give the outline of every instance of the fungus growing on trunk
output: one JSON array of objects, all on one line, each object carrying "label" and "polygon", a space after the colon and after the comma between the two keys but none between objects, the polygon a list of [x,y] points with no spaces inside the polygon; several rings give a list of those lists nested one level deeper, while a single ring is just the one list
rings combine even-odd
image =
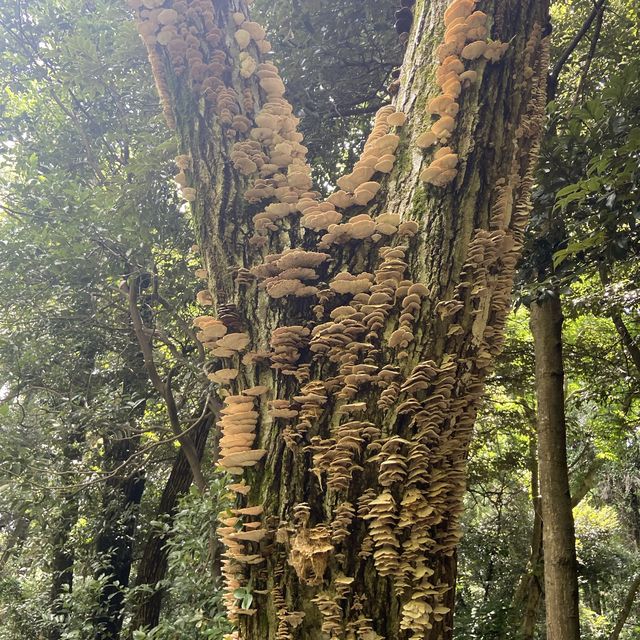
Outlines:
[{"label": "fungus growing on trunk", "polygon": [[[269,634],[282,639],[318,632],[316,618],[286,608],[313,587],[325,634],[362,640],[379,639],[371,617],[375,607],[353,586],[353,566],[389,579],[380,582],[400,615],[393,632],[425,635],[431,627],[443,631],[453,584],[442,570],[459,539],[466,452],[483,379],[498,348],[528,205],[531,160],[540,121],[542,58],[541,30],[526,45],[523,68],[510,69],[523,94],[505,102],[513,111],[502,153],[510,164],[496,185],[496,162],[488,163],[486,192],[495,185],[488,217],[473,213],[471,205],[456,210],[463,234],[444,228],[445,210],[412,196],[411,201],[393,196],[393,189],[409,188],[405,175],[418,175],[432,186],[465,186],[474,161],[487,159],[482,140],[465,140],[475,126],[474,112],[501,69],[484,70],[506,50],[506,44],[488,39],[491,20],[472,0],[452,0],[444,15],[444,40],[436,50],[435,91],[430,97],[399,93],[397,101],[411,118],[408,134],[401,139],[391,128],[405,125],[406,114],[391,104],[378,111],[360,158],[325,201],[314,191],[301,133],[277,69],[261,55],[270,48],[262,29],[235,6],[216,10],[210,0],[159,4],[152,20],[138,9],[142,36],[166,76],[165,61],[173,75],[163,89],[180,92],[180,140],[192,153],[177,160],[177,185],[190,198],[200,227],[211,290],[198,293],[198,303],[217,306],[217,317],[201,316],[193,321],[209,355],[232,359],[233,364],[206,366],[215,382],[231,385],[220,414],[220,467],[240,480],[229,487],[239,498],[235,509],[223,517],[225,598],[231,617],[250,638],[263,631],[269,617]],[[233,592],[250,584],[253,593],[271,602],[243,613]],[[182,106],[190,102],[208,125],[188,140]],[[231,198],[217,204],[218,192],[206,183],[210,159],[229,169],[215,176]],[[416,167],[404,148],[395,160],[400,142],[431,150],[425,167]],[[434,245],[436,236],[443,252],[429,264],[415,258],[416,245]],[[433,54],[427,39],[416,38],[407,51],[424,62]],[[450,281],[429,273],[439,260],[453,263]],[[257,466],[269,451],[266,464],[251,471],[253,489],[240,479],[245,469]],[[244,331],[253,316],[265,323],[265,332],[252,326],[251,337]],[[409,20],[413,2],[406,0],[398,17]],[[267,496],[263,515],[254,498]],[[514,38],[514,58],[525,44]],[[348,208],[371,204],[370,210],[349,212]],[[466,89],[476,82],[484,84],[480,91]],[[496,35],[510,32],[496,25]]]}]

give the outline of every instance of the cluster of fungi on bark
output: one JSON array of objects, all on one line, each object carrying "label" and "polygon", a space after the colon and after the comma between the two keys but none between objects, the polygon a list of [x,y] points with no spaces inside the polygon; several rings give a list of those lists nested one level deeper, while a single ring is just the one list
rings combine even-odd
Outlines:
[{"label": "cluster of fungi on bark", "polygon": [[[407,116],[392,106],[380,108],[359,162],[337,182],[339,189],[324,200],[312,187],[311,171],[293,111],[275,65],[263,59],[270,49],[263,28],[248,19],[246,3],[205,0],[130,0],[147,47],[167,124],[176,128],[171,91],[181,83],[189,88],[202,114],[215,119],[224,136],[216,141],[227,148],[245,210],[251,211],[233,286],[234,300],[220,300],[211,263],[196,274],[213,285],[197,294],[199,305],[218,305],[217,314],[195,317],[199,338],[209,354],[207,374],[225,401],[220,418],[220,467],[237,479],[229,488],[237,494],[237,507],[221,516],[220,534],[226,548],[223,566],[228,614],[237,627],[230,638],[256,637],[257,617],[274,610],[278,640],[290,640],[315,616],[326,637],[371,640],[384,638],[373,622],[367,590],[355,578],[373,574],[385,581],[398,604],[399,633],[419,637],[448,618],[453,579],[436,566],[434,558],[453,555],[460,538],[467,450],[484,378],[500,347],[514,274],[530,206],[528,197],[545,100],[544,89],[547,49],[540,24],[534,27],[524,55],[522,97],[527,109],[513,140],[512,165],[497,186],[490,224],[474,230],[455,293],[434,307],[445,334],[439,358],[425,360],[422,323],[431,290],[412,278],[411,246],[421,226],[397,212],[362,210],[374,202],[396,162]],[[499,60],[507,45],[488,40],[489,18],[470,0],[452,0],[444,16],[444,40],[436,50],[438,95],[429,102],[428,112],[439,117],[430,130],[404,143],[422,148],[449,141],[455,130],[462,87],[480,81],[487,62]],[[440,188],[454,181],[462,158],[444,145],[419,177]],[[268,340],[241,315],[243,296],[251,299],[253,311],[280,305],[277,318],[297,317],[299,324],[272,326]],[[188,184],[195,160],[186,152],[176,158],[178,184],[185,200],[198,204],[196,189]],[[304,473],[288,480],[290,492],[275,511],[267,492],[281,491],[284,456]],[[300,589],[314,589],[315,612],[298,610]],[[332,256],[346,249],[354,255],[349,271],[336,269]],[[412,2],[402,2],[399,33],[409,33]],[[252,592],[254,605],[243,609],[236,590]],[[463,59],[477,68],[466,70]]]},{"label": "cluster of fungi on bark", "polygon": [[[459,99],[463,88],[477,82],[478,72],[472,69],[466,70],[463,60],[474,61],[482,57],[491,62],[497,62],[505,52],[508,44],[497,41],[487,41],[488,31],[488,17],[486,13],[475,9],[476,2],[472,0],[460,0],[451,3],[444,16],[445,31],[444,42],[440,44],[436,52],[439,63],[436,76],[436,82],[442,92],[428,103],[428,113],[438,118],[429,131],[425,131],[417,138],[416,143],[420,148],[428,148],[438,144],[445,144],[452,136],[456,126],[456,118],[460,110]],[[420,179],[435,186],[445,186],[453,181],[457,175],[458,156],[450,146],[441,146],[434,154],[432,163],[420,173]]]}]

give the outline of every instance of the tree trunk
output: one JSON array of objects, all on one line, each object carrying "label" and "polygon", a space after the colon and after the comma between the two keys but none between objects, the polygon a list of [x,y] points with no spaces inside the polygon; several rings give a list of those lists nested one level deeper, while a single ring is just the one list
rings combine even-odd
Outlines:
[{"label": "tree trunk", "polygon": [[[531,540],[531,553],[527,571],[521,578],[512,603],[512,610],[519,629],[518,634],[518,640],[534,640],[540,605],[543,599],[544,569],[542,523],[538,476],[538,466],[537,453],[534,449],[533,457],[532,483],[534,518]],[[603,459],[595,459],[588,469],[571,491],[571,503],[573,509],[585,498],[593,487],[603,464]]]},{"label": "tree trunk", "polygon": [[[158,624],[165,590],[157,586],[164,579],[168,565],[167,561],[166,538],[162,533],[153,530],[147,539],[137,571],[135,587],[148,586],[152,589],[151,595],[143,592],[140,600],[135,606],[132,616],[131,630],[150,629]],[[172,522],[179,498],[187,493],[193,481],[193,474],[189,462],[181,448],[176,457],[170,474],[161,497],[156,513],[156,519],[166,517]],[[191,434],[198,457],[202,459],[211,425],[211,419],[205,419]]]},{"label": "tree trunk", "polygon": [[94,620],[94,639],[99,640],[118,640],[123,620],[124,589],[128,586],[133,556],[133,542],[135,531],[137,508],[140,503],[144,487],[144,476],[136,472],[124,478],[116,477],[108,481],[103,501],[104,519],[96,543],[96,550],[101,566],[96,576],[105,580],[100,596],[99,608]]},{"label": "tree trunk", "polygon": [[566,431],[564,401],[564,378],[562,348],[562,331],[563,319],[560,301],[557,294],[531,304],[531,327],[534,338],[536,391],[538,407],[538,433],[539,465],[544,547],[544,575],[547,635],[549,640],[580,640],[579,616],[579,600],[574,527],[566,451]]},{"label": "tree trunk", "polygon": [[[197,300],[212,305],[229,333],[246,333],[251,351],[242,358],[211,338],[202,338],[213,354],[212,368],[237,369],[220,423],[223,435],[221,466],[246,479],[248,490],[240,482],[238,507],[255,507],[224,519],[221,535],[229,548],[224,568],[230,617],[239,626],[235,636],[250,640],[345,638],[450,639],[468,446],[485,377],[501,347],[515,268],[530,207],[529,198],[544,108],[548,50],[546,38],[547,2],[531,0],[481,3],[487,14],[476,14],[482,38],[486,25],[495,44],[478,43],[473,47],[499,58],[499,42],[510,43],[499,63],[458,58],[467,41],[450,41],[437,51],[448,67],[434,77],[436,48],[443,43],[445,0],[416,3],[396,107],[409,117],[398,138],[390,133],[389,110],[379,112],[364,162],[340,184],[349,190],[322,204],[313,192],[290,105],[281,98],[284,89],[272,65],[259,66],[266,48],[258,25],[244,21],[245,4],[220,0],[189,9],[180,1],[166,18],[175,24],[161,28],[148,11],[137,12],[168,123],[176,126],[183,154],[177,160],[183,196],[191,202],[210,289]],[[433,124],[425,105],[450,79],[447,107],[457,118],[444,116],[434,129],[443,142],[448,126],[456,131],[438,156],[448,165],[430,165],[416,139]],[[452,11],[468,16],[474,3],[455,0]],[[267,387],[267,396],[239,395],[254,385]],[[237,434],[255,434],[254,446],[238,444]],[[334,227],[344,216],[361,215],[352,224]]]},{"label": "tree trunk", "polygon": [[[534,517],[531,538],[531,551],[527,571],[521,578],[512,602],[512,609],[514,616],[514,622],[518,621],[518,632],[517,636],[519,640],[533,640],[539,613],[539,608],[543,593],[544,570],[543,559],[541,500],[540,496],[537,449],[537,440],[536,436],[531,436],[530,445],[531,494]],[[532,428],[536,429],[535,422]]]},{"label": "tree trunk", "polygon": [[0,557],[0,574],[3,572],[6,565],[11,557],[14,550],[26,538],[30,522],[23,510],[15,519],[15,523],[12,531],[8,534],[4,548]]},{"label": "tree trunk", "polygon": [[105,483],[103,498],[103,520],[96,538],[96,553],[100,567],[96,573],[96,578],[104,580],[93,621],[94,640],[118,640],[123,623],[124,591],[128,586],[133,559],[133,548],[138,510],[145,487],[145,471],[135,468],[131,471],[123,464],[135,454],[140,441],[138,420],[145,412],[148,377],[133,328],[131,327],[130,339],[123,354],[122,386],[124,399],[137,407],[133,410],[124,402],[120,415],[116,413],[117,425],[110,425],[109,432],[104,434],[105,445],[104,462],[105,469],[111,473]]},{"label": "tree trunk", "polygon": [[60,512],[58,517],[52,526],[53,530],[52,542],[53,556],[51,565],[52,577],[52,583],[50,593],[50,605],[52,614],[57,618],[48,633],[49,640],[57,640],[61,637],[66,613],[60,598],[65,592],[70,593],[72,589],[75,555],[73,547],[69,540],[70,532],[77,522],[78,514],[78,508],[77,495],[65,495],[61,497]]}]

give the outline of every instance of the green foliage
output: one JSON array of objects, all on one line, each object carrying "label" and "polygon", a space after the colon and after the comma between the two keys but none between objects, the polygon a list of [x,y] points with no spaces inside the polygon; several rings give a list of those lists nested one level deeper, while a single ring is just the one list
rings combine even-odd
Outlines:
[{"label": "green foliage", "polygon": [[[182,499],[172,523],[158,522],[153,524],[164,529],[167,535],[167,546],[169,553],[169,571],[165,581],[157,586],[166,590],[167,601],[164,614],[158,626],[150,630],[133,630],[133,637],[137,640],[221,640],[224,634],[230,631],[221,599],[220,577],[215,571],[215,554],[220,552],[219,543],[214,536],[218,514],[228,506],[229,497],[225,495],[225,482],[220,476],[212,479],[209,495],[204,497],[193,491]],[[135,597],[137,592],[134,588],[129,597]]]}]

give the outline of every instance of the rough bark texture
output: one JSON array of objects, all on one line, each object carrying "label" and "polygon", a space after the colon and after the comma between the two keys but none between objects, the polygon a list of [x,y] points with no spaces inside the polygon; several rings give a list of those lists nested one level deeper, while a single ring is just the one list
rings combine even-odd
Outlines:
[{"label": "rough bark texture", "polygon": [[[314,230],[301,227],[300,215],[320,203],[303,179],[304,153],[288,127],[296,124],[289,107],[282,105],[277,76],[270,66],[249,67],[263,59],[260,34],[253,23],[243,23],[246,6],[239,2],[175,3],[177,29],[161,27],[144,8],[138,16],[168,123],[177,127],[182,152],[177,179],[192,206],[210,293],[199,296],[200,303],[210,303],[229,332],[248,334],[250,357],[225,354],[212,342],[212,369],[237,368],[221,426],[226,441],[247,388],[264,385],[268,394],[248,403],[255,414],[244,414],[257,435],[251,452],[258,463],[243,473],[249,492],[240,487],[239,507],[262,505],[263,514],[235,511],[220,530],[229,549],[225,567],[230,617],[239,623],[236,636],[249,640],[348,638],[367,640],[416,637],[433,640],[451,637],[456,565],[468,446],[485,376],[501,346],[515,268],[530,207],[529,196],[544,107],[548,51],[546,39],[547,3],[543,1],[452,2],[467,16],[475,8],[493,40],[510,43],[503,58],[491,65],[485,58],[455,62],[476,73],[456,100],[460,107],[450,145],[457,172],[443,189],[426,184],[423,171],[435,154],[418,149],[416,138],[433,124],[426,103],[441,92],[443,76],[436,76],[437,48],[443,42],[447,1],[416,2],[396,107],[409,118],[397,137],[384,138],[395,164],[390,174],[373,172],[381,190],[365,207],[344,203],[343,223],[353,219],[376,229],[357,237],[355,226]],[[363,289],[344,292],[335,277],[344,271],[369,281]],[[276,261],[290,248],[297,248],[293,267],[308,270],[285,274]],[[304,289],[305,297],[276,297],[274,285]],[[388,111],[378,114],[374,136],[389,135]],[[252,607],[244,610],[233,594],[238,587],[254,595]],[[282,108],[282,121],[269,130],[266,107]],[[233,450],[220,465],[240,474]],[[266,205],[274,201],[292,205],[282,216]],[[382,224],[381,212],[399,215],[395,223]]]},{"label": "rough bark texture", "polygon": [[546,623],[548,640],[578,640],[580,636],[579,615],[579,600],[575,538],[566,451],[566,430],[564,404],[564,378],[562,348],[562,332],[563,318],[559,296],[551,296],[533,304],[531,310],[531,327],[534,338],[536,387],[538,408],[538,445],[544,546]]},{"label": "rough bark texture", "polygon": [[[156,531],[152,531],[147,539],[138,568],[134,587],[146,585],[154,589],[151,595],[142,595],[141,600],[135,607],[132,615],[131,630],[150,628],[158,625],[164,592],[156,585],[165,578],[168,565],[168,556],[166,546],[166,536]],[[157,518],[168,518],[171,523],[179,498],[187,493],[193,481],[193,475],[189,462],[181,448],[177,455],[156,511]],[[203,454],[211,426],[211,420],[207,418],[192,433],[193,442],[200,460]]]}]

